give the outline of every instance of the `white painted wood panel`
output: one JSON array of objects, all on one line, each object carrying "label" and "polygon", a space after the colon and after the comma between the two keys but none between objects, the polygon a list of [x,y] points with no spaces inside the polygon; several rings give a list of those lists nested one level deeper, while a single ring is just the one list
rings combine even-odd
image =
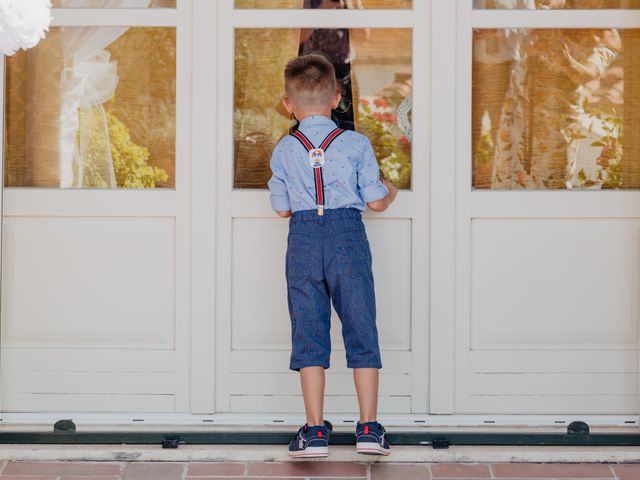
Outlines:
[{"label": "white painted wood panel", "polygon": [[80,373],[73,371],[62,372],[58,371],[22,371],[2,370],[3,392],[8,393],[16,393],[27,392],[31,394],[93,394],[114,395],[121,394],[175,395],[175,373],[164,373],[146,372],[144,376],[136,372],[84,372]]},{"label": "white painted wood panel", "polygon": [[505,348],[512,350],[537,348],[546,349],[578,349],[609,350],[638,349],[638,315],[640,308],[639,255],[640,249],[640,219],[473,219],[471,229],[471,346],[472,350]]},{"label": "white painted wood panel", "polygon": [[57,217],[9,217],[4,220],[4,296],[2,304],[2,334],[3,346],[79,348],[154,348],[171,349],[174,345],[175,297],[175,222],[172,218]]},{"label": "white painted wood panel", "polygon": [[124,413],[137,412],[160,413],[176,411],[176,400],[174,395],[127,394],[123,395],[115,394],[57,394],[7,393],[3,398],[3,412],[67,412],[71,413],[78,412],[117,412]]},{"label": "white painted wood panel", "polygon": [[455,392],[454,382],[455,372],[455,288],[456,210],[455,159],[457,146],[456,137],[456,112],[451,103],[451,98],[455,98],[456,76],[456,60],[455,47],[457,39],[456,1],[435,0],[431,2],[433,20],[431,27],[431,90],[429,96],[431,123],[430,188],[430,258],[429,273],[430,277],[429,382],[429,411],[434,414],[453,414]]},{"label": "white painted wood panel", "polygon": [[215,365],[215,273],[216,267],[215,246],[216,242],[215,229],[215,188],[216,166],[215,157],[217,137],[216,120],[216,62],[210,59],[216,50],[217,35],[216,29],[210,27],[218,21],[216,3],[209,0],[192,0],[192,18],[191,39],[194,75],[192,79],[191,92],[192,119],[191,124],[192,163],[191,220],[191,265],[190,370],[190,412],[196,414],[214,413]]},{"label": "white painted wood panel", "polygon": [[2,354],[0,375],[2,379],[4,411],[76,411],[81,412],[134,411],[175,412],[178,397],[184,398],[182,367],[175,333],[181,330],[176,323],[176,218],[158,217],[86,217],[58,216],[10,217],[4,218],[2,330]]},{"label": "white painted wood panel", "polygon": [[[4,190],[4,181],[0,183],[0,305],[4,296],[4,288],[1,281],[2,273],[3,227],[3,223],[5,207]],[[5,99],[6,95],[4,94],[5,88],[6,69],[5,56],[0,61],[0,91],[3,93],[0,97],[0,112],[5,112]],[[0,171],[5,172],[5,164],[4,160],[5,156],[6,140],[0,143]],[[4,113],[0,115],[0,131],[6,132],[5,122]],[[0,413],[3,408],[2,382],[0,376]],[[0,332],[0,356],[2,352],[1,339],[1,333]],[[2,316],[0,312],[0,325]],[[5,133],[2,137],[7,137]]]},{"label": "white painted wood panel", "polygon": [[[290,353],[290,350],[261,350],[255,351],[260,357],[260,362],[255,362],[255,355],[254,351],[234,350],[230,352],[230,360],[233,367],[233,372],[242,373],[264,373],[282,371],[283,365],[288,365]],[[412,371],[411,365],[412,353],[408,351],[386,350],[381,350],[384,373],[404,374]],[[333,373],[347,373],[353,371],[347,368],[344,350],[337,350],[333,347],[331,357],[331,364],[330,371]]]},{"label": "white painted wood panel", "polygon": [[469,372],[486,373],[536,373],[540,372],[557,373],[577,373],[584,372],[585,365],[589,365],[590,373],[608,373],[631,372],[634,366],[638,366],[638,350],[572,350],[571,355],[567,355],[563,350],[521,350],[503,349],[501,350],[473,350],[468,353]]},{"label": "white painted wood panel", "polygon": [[[106,412],[149,412],[164,413],[187,412],[189,408],[189,343],[191,223],[191,149],[192,1],[183,0],[176,9],[142,9],[127,11],[120,9],[53,9],[54,25],[79,26],[96,25],[149,26],[175,26],[177,39],[176,96],[176,189],[90,189],[4,188],[3,233],[6,237],[2,250],[3,264],[1,372],[3,412],[37,412],[57,416],[56,412],[90,412],[98,414]],[[4,77],[0,76],[2,90]]]},{"label": "white painted wood panel", "polygon": [[627,414],[637,409],[638,375],[638,255],[640,243],[640,223],[639,219],[560,218],[476,218],[470,221],[470,308],[466,323],[460,318],[458,343],[457,396],[456,411],[460,413],[518,413],[541,414],[556,413]]},{"label": "white painted wood panel", "polygon": [[630,11],[472,11],[471,2],[457,3],[455,63],[441,73],[455,83],[455,139],[450,150],[455,157],[455,170],[441,181],[455,181],[455,233],[449,237],[455,246],[455,296],[450,305],[455,309],[455,348],[448,360],[455,364],[455,399],[449,413],[463,414],[558,415],[609,415],[638,413],[638,343],[640,251],[640,191],[577,192],[573,191],[481,191],[472,189],[471,128],[472,90],[472,32],[474,28],[596,28],[600,25],[634,26]]},{"label": "white painted wood panel", "polygon": [[0,365],[18,371],[64,371],[91,372],[175,372],[175,350],[161,350],[145,349],[142,356],[137,349],[97,349],[75,348],[70,349],[54,348],[46,348],[2,347]]},{"label": "white painted wood panel", "polygon": [[[234,373],[230,375],[231,388],[235,395],[268,395],[276,391],[283,396],[300,394],[300,382],[299,375],[293,372],[268,375],[247,373]],[[380,377],[380,395],[387,396],[411,396],[411,376],[407,374],[401,375],[382,373]],[[351,396],[355,395],[355,390],[352,373],[338,373],[326,372],[325,395],[342,395]]]},{"label": "white painted wood panel", "polygon": [[[239,413],[281,413],[285,414],[294,412],[299,413],[304,411],[303,397],[299,395],[293,396],[248,396],[232,395],[230,399],[231,411]],[[328,419],[339,414],[348,416],[347,418],[356,418],[358,409],[357,399],[353,396],[336,396],[326,395],[324,402],[324,409]],[[384,414],[410,411],[411,406],[411,396],[380,396],[378,402],[378,412]]]},{"label": "white painted wood panel", "polygon": [[566,396],[599,396],[633,396],[637,394],[638,386],[638,372],[620,373],[574,373],[570,374],[541,372],[543,373],[491,374],[474,374],[469,377],[469,388],[471,395],[517,396],[538,395],[543,395],[559,397]]},{"label": "white painted wood panel", "polygon": [[[637,419],[638,405],[637,395],[592,395],[588,396],[580,395],[488,395],[482,396],[478,395],[467,398],[464,403],[459,401],[456,405],[457,413],[464,415],[472,415],[480,413],[487,415],[522,415],[523,421],[513,423],[526,425],[535,421],[536,416],[541,416],[551,412],[555,415],[594,415],[598,418],[604,418],[609,415],[634,415]],[[550,418],[545,424],[551,424]]]}]

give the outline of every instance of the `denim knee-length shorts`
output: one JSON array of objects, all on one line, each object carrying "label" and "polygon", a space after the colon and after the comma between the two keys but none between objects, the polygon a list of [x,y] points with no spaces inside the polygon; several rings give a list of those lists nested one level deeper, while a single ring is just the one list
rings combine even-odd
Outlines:
[{"label": "denim knee-length shorts", "polygon": [[323,216],[318,216],[315,210],[296,211],[290,220],[286,258],[286,274],[289,310],[292,329],[292,349],[289,369],[297,371],[306,366],[322,366],[329,369],[331,348],[330,335],[331,301],[342,323],[342,335],[345,345],[348,368],[382,368],[376,323],[376,310],[371,253],[360,211],[356,209],[326,209]]}]

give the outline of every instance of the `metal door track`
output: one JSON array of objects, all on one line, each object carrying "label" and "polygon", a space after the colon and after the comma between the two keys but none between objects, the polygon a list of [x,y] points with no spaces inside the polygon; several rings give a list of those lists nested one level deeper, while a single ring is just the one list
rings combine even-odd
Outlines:
[{"label": "metal door track", "polygon": [[[217,445],[226,444],[245,445],[249,444],[272,445],[285,445],[294,437],[296,432],[275,432],[266,430],[250,432],[217,431],[213,432],[76,432],[75,425],[71,420],[62,420],[55,423],[53,432],[0,432],[0,444],[153,444],[160,445],[164,448],[176,448],[180,445]],[[447,448],[451,445],[504,446],[640,446],[640,433],[590,433],[588,425],[583,422],[572,422],[568,427],[566,433],[525,433],[497,432],[493,433],[465,432],[387,432],[386,436],[391,444],[408,446],[431,445],[434,449]],[[332,445],[355,445],[355,434],[346,432],[332,432],[329,440]],[[328,429],[333,427],[326,421]]]}]

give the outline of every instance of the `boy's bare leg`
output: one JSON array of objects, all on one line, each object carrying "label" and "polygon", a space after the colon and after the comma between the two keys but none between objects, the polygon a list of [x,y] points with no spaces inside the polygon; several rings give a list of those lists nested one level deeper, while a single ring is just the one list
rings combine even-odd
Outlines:
[{"label": "boy's bare leg", "polygon": [[307,422],[308,426],[318,426],[324,424],[323,413],[323,407],[325,379],[324,367],[320,366],[305,367],[300,369],[300,377],[305,407]]},{"label": "boy's bare leg", "polygon": [[360,411],[360,423],[377,421],[377,407],[379,379],[379,370],[376,368],[354,368],[353,373]]}]

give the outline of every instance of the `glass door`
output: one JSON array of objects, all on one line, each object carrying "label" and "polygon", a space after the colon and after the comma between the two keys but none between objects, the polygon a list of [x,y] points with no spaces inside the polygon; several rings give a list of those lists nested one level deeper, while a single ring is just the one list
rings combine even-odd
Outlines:
[{"label": "glass door", "polygon": [[456,344],[456,413],[630,415],[638,412],[638,321],[640,313],[638,264],[640,224],[637,100],[639,83],[637,73],[639,2],[630,1],[488,1],[466,2],[458,11],[459,27],[457,99],[457,140],[461,148],[457,155]]},{"label": "glass door", "polygon": [[3,126],[4,189],[1,363],[2,405],[5,421],[12,412],[184,412],[189,410],[188,374],[189,256],[190,226],[189,221],[190,169],[185,119],[190,73],[189,37],[190,1],[122,1],[57,0],[53,12],[53,26],[39,46],[4,59],[4,75],[0,80],[4,95]]},{"label": "glass door", "polygon": [[[384,414],[426,413],[427,409],[428,295],[428,187],[429,143],[427,113],[430,2],[403,0],[292,1],[286,2],[227,0],[218,3],[218,84],[217,218],[216,412],[269,412],[281,414],[304,412],[297,374],[288,370],[290,335],[284,275],[287,223],[271,212],[266,185],[270,175],[269,160],[273,146],[288,129],[290,119],[280,104],[284,64],[291,58],[307,51],[322,51],[333,61],[343,94],[343,102],[335,119],[341,126],[365,133],[371,140],[382,170],[402,188],[395,204],[384,214],[367,213],[365,221],[373,252],[382,358],[380,412]],[[352,414],[358,410],[350,371],[346,367],[339,322],[335,312],[332,318],[332,366],[328,373],[325,407],[328,414]]]}]

